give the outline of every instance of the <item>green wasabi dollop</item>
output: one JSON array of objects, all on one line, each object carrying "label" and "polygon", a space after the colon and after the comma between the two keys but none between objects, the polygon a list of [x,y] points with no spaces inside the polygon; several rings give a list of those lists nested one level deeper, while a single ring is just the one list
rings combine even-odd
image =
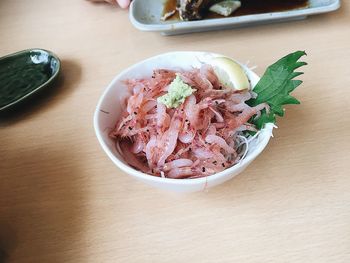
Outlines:
[{"label": "green wasabi dollop", "polygon": [[196,91],[196,89],[192,89],[191,86],[185,83],[178,74],[177,74],[175,79],[170,84],[168,89],[168,93],[160,97],[158,97],[157,101],[163,104],[168,108],[176,108],[182,104],[183,102],[184,104],[185,99]]}]

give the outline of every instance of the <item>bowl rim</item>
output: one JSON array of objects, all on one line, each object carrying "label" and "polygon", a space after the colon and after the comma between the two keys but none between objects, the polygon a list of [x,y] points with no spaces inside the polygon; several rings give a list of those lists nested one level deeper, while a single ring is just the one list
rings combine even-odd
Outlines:
[{"label": "bowl rim", "polygon": [[[160,57],[178,54],[184,55],[187,54],[195,55],[196,54],[200,55],[209,54],[215,56],[226,56],[224,55],[212,52],[192,51],[175,51],[171,52],[167,52],[147,58],[128,67],[115,76],[105,89],[96,106],[93,118],[93,124],[96,136],[100,144],[104,151],[114,164],[118,166],[123,171],[145,181],[149,181],[174,185],[191,185],[206,184],[224,177],[230,174],[235,175],[233,171],[246,166],[258,156],[265,148],[270,140],[271,136],[265,136],[259,144],[261,146],[259,150],[248,156],[238,163],[218,173],[204,177],[189,179],[187,178],[183,179],[163,178],[144,173],[124,163],[117,157],[111,151],[104,141],[98,124],[99,120],[101,106],[105,99],[110,89],[112,89],[123,76],[127,73],[140,65],[156,59]],[[238,63],[248,72],[259,80],[260,78],[256,73],[243,64],[233,59]],[[270,131],[272,136],[272,131],[275,126],[273,123],[269,123],[260,131]]]}]

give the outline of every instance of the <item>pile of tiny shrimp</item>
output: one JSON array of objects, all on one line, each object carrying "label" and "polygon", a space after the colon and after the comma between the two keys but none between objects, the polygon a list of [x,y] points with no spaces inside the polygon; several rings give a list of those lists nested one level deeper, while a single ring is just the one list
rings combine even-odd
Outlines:
[{"label": "pile of tiny shrimp", "polygon": [[[148,78],[126,80],[125,83],[129,89],[131,95],[125,101],[125,109],[110,136],[116,140],[116,146],[129,165],[145,173],[155,176],[177,179],[205,177],[219,172],[237,163],[243,158],[246,139],[243,135],[248,131],[257,131],[254,125],[247,122],[253,117],[259,117],[263,109],[269,110],[268,105],[263,103],[253,107],[248,106],[245,102],[257,95],[249,90],[240,91],[225,87],[220,83],[211,66],[204,63],[200,68],[194,68],[187,71],[183,70],[177,71],[162,69],[154,70],[153,75]],[[157,102],[157,98],[167,93],[168,86],[178,74],[182,80],[196,90],[193,94],[186,98],[185,102],[176,108],[167,108],[164,104]]]}]

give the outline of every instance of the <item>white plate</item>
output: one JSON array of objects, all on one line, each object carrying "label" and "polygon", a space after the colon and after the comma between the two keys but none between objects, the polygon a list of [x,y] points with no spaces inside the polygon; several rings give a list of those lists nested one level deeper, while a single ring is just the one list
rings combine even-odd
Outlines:
[{"label": "white plate", "polygon": [[163,10],[165,0],[133,0],[133,1],[130,7],[130,19],[133,25],[140,30],[145,31],[158,31],[165,35],[171,35],[196,32],[214,30],[225,29],[251,25],[285,21],[303,19],[310,15],[325,13],[337,10],[340,6],[340,0],[309,0],[309,7],[300,9],[280,12],[267,13],[215,19],[207,19],[196,21],[175,21],[171,20],[167,21],[161,21]]},{"label": "white plate", "polygon": [[[228,181],[241,172],[262,152],[267,145],[272,135],[274,124],[266,124],[264,128],[259,132],[258,136],[249,143],[249,149],[245,158],[237,164],[223,171],[207,177],[192,179],[174,179],[157,177],[149,175],[130,167],[117,150],[115,146],[115,141],[109,137],[109,133],[113,128],[120,117],[122,112],[122,99],[130,95],[124,81],[130,78],[140,78],[152,75],[153,70],[157,68],[178,69],[180,68],[188,70],[194,67],[199,67],[204,63],[209,63],[213,57],[222,56],[218,54],[203,52],[191,52],[174,52],[162,54],[142,61],[126,69],[114,78],[101,97],[95,111],[94,118],[94,128],[98,139],[102,147],[105,152],[116,166],[129,175],[150,185],[166,190],[170,190],[178,192],[195,192],[210,188]],[[258,76],[246,66],[242,65],[253,87],[254,87],[259,80]]]}]

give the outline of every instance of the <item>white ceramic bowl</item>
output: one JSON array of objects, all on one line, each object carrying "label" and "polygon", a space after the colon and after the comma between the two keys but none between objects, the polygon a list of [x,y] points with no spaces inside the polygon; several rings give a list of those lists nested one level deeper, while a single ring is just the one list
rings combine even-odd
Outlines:
[{"label": "white ceramic bowl", "polygon": [[[94,128],[98,139],[103,149],[116,166],[126,173],[148,184],[162,189],[180,192],[194,192],[203,190],[220,184],[232,178],[241,172],[261,153],[268,143],[271,136],[274,125],[270,124],[266,125],[260,132],[256,138],[250,142],[248,152],[245,158],[237,164],[219,173],[204,178],[192,179],[173,179],[156,177],[149,175],[130,167],[127,163],[115,148],[115,141],[108,136],[109,133],[119,118],[122,111],[122,106],[121,99],[128,95],[128,91],[123,81],[130,78],[139,78],[151,76],[153,70],[158,68],[177,69],[189,69],[192,67],[199,67],[203,62],[208,63],[214,57],[223,55],[205,52],[172,52],[159,55],[140,62],[128,68],[116,76],[104,92],[97,105],[94,116]],[[256,74],[246,67],[242,65],[253,86],[258,82],[259,78]]]}]

